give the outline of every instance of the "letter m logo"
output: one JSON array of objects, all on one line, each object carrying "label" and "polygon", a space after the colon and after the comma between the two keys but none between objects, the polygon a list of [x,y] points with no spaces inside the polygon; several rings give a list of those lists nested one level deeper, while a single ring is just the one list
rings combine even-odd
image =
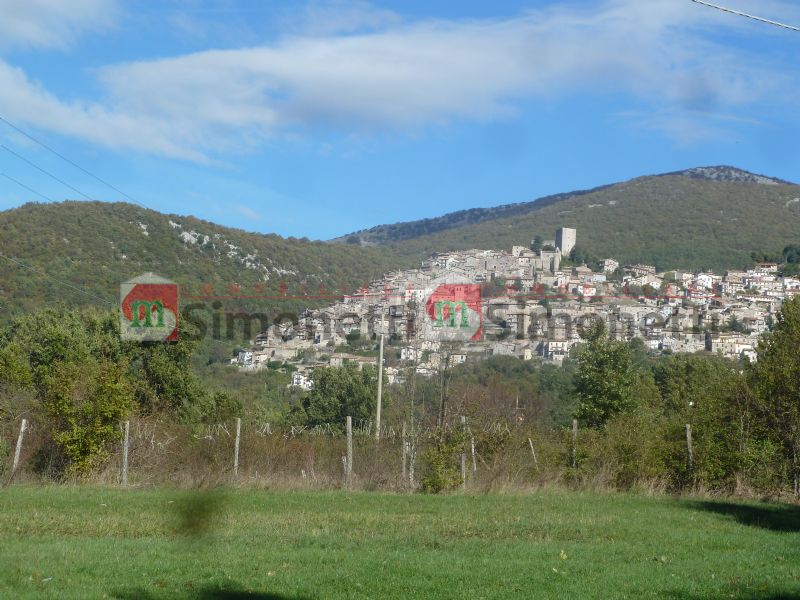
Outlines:
[{"label": "letter m logo", "polygon": [[152,274],[145,274],[120,285],[120,334],[123,339],[141,341],[176,341],[178,337],[178,286],[173,282]]},{"label": "letter m logo", "polygon": [[468,307],[465,301],[460,301],[440,300],[435,302],[435,311],[436,317],[435,326],[440,327],[445,326],[444,318],[447,313],[447,321],[446,326],[453,328],[457,327],[456,322],[456,313],[460,311],[460,327],[465,328],[469,327],[469,316],[467,311]]},{"label": "letter m logo", "polygon": [[[133,318],[131,322],[131,327],[154,327],[151,317],[155,313],[157,317],[157,321],[155,327],[164,327],[164,307],[161,301],[155,300],[151,301],[143,300],[136,300],[130,303]],[[144,321],[143,323],[139,320],[143,317]]]},{"label": "letter m logo", "polygon": [[479,284],[469,283],[443,283],[434,288],[427,298],[425,304],[425,310],[431,322],[435,338],[445,340],[480,340],[482,335],[482,311],[481,288]]}]

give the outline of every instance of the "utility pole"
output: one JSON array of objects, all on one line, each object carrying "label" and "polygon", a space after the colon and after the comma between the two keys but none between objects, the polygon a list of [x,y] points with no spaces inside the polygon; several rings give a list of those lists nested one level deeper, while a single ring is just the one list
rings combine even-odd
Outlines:
[{"label": "utility pole", "polygon": [[378,371],[377,403],[376,416],[376,429],[375,436],[376,440],[380,440],[381,430],[381,419],[382,397],[382,384],[383,364],[384,342],[384,335],[383,331],[384,325],[383,312],[381,312],[381,329],[379,350]]},{"label": "utility pole", "polygon": [[381,334],[380,339],[378,369],[377,407],[376,414],[376,430],[375,434],[376,440],[380,439],[381,423],[382,393],[383,358],[384,344],[384,335]]}]

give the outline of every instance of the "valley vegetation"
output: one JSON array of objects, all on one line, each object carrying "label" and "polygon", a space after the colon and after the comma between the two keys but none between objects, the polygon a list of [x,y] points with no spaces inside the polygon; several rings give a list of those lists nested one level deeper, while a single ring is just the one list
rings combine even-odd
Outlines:
[{"label": "valley vegetation", "polygon": [[[8,481],[13,443],[21,417],[32,423],[32,440],[21,475],[37,480],[107,480],[116,478],[121,421],[135,418],[154,439],[171,439],[170,452],[149,453],[147,482],[169,481],[178,468],[187,484],[209,478],[209,468],[218,469],[220,482],[229,477],[230,438],[208,435],[213,428],[243,418],[248,459],[241,468],[247,473],[282,473],[288,483],[301,472],[312,472],[319,486],[340,486],[343,418],[352,415],[363,434],[356,443],[361,485],[371,488],[407,488],[436,492],[462,486],[459,455],[469,456],[469,484],[472,488],[527,487],[548,484],[676,491],[705,489],[714,492],[780,496],[797,492],[800,421],[800,300],[789,300],[759,345],[757,363],[735,362],[708,354],[653,356],[638,342],[610,341],[602,329],[594,328],[563,367],[505,357],[451,367],[430,378],[410,378],[404,385],[386,386],[383,416],[386,440],[376,447],[369,434],[375,410],[376,369],[368,367],[321,368],[314,372],[315,389],[307,393],[287,386],[290,377],[279,365],[246,375],[223,363],[197,365],[192,358],[199,344],[188,335],[175,344],[136,344],[119,340],[117,315],[93,309],[46,308],[15,318],[0,331],[0,467]],[[399,479],[398,456],[407,441],[416,460],[416,479]],[[688,460],[684,425],[692,424],[693,462]],[[576,446],[571,445],[571,418],[580,420]],[[373,350],[374,340],[353,341]],[[273,436],[255,435],[267,425]],[[405,423],[408,437],[398,436]],[[386,356],[396,351],[389,343]]]}]

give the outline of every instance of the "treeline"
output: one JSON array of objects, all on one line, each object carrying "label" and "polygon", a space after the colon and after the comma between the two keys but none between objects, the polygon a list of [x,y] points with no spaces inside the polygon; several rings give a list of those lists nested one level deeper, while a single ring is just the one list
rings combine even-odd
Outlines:
[{"label": "treeline", "polygon": [[[725,493],[764,494],[798,493],[800,470],[800,383],[800,299],[786,301],[771,330],[759,342],[757,362],[733,361],[707,353],[652,356],[637,339],[628,343],[609,339],[600,324],[586,332],[584,342],[562,368],[527,363],[508,357],[498,357],[478,365],[467,365],[453,373],[448,389],[434,400],[449,405],[451,429],[456,422],[454,415],[466,414],[475,424],[497,419],[550,431],[544,438],[553,452],[564,454],[565,437],[551,434],[560,430],[566,436],[573,417],[578,420],[579,433],[573,468],[562,473],[570,481],[593,481],[619,488],[654,484],[665,490],[705,489]],[[692,458],[687,447],[686,425],[692,429]],[[455,465],[453,458],[441,468],[453,472]]]},{"label": "treeline", "polygon": [[789,244],[784,247],[781,253],[771,252],[755,252],[751,253],[751,258],[756,262],[774,262],[779,264],[780,272],[786,276],[794,276],[800,273],[800,244]]},{"label": "treeline", "polygon": [[[67,201],[58,203],[31,203],[0,213],[0,323],[6,324],[11,316],[37,310],[40,306],[62,302],[71,306],[96,306],[99,302],[117,303],[120,283],[151,270],[184,286],[188,293],[197,296],[237,296],[230,288],[240,287],[242,296],[259,296],[250,300],[225,300],[225,309],[235,312],[239,308],[253,312],[262,312],[267,304],[273,311],[298,310],[330,303],[328,298],[315,298],[345,289],[353,292],[377,274],[415,265],[418,257],[401,257],[386,249],[336,245],[269,234],[250,233],[185,216],[167,215],[127,203]],[[196,231],[201,236],[193,243],[178,236]],[[282,298],[281,285],[288,287],[287,299]]]},{"label": "treeline", "polygon": [[[504,356],[443,369],[431,378],[414,377],[409,367],[402,385],[384,385],[382,424],[394,431],[394,443],[417,474],[404,480],[404,489],[447,490],[463,484],[463,456],[469,456],[471,485],[496,486],[500,480],[519,487],[547,483],[627,489],[643,486],[669,491],[695,490],[776,496],[798,491],[800,435],[800,299],[788,300],[758,347],[758,362],[732,361],[710,354],[654,356],[637,340],[628,343],[609,339],[600,326],[586,331],[584,342],[562,367]],[[220,363],[197,364],[198,343],[188,334],[175,344],[141,344],[120,341],[117,314],[51,307],[16,319],[0,332],[0,469],[9,464],[15,432],[22,417],[34,423],[40,441],[26,468],[40,478],[90,477],[111,465],[119,450],[120,423],[126,419],[163,424],[153,430],[168,431],[172,452],[151,459],[150,469],[163,462],[163,472],[171,472],[170,456],[197,456],[197,473],[228,462],[230,449],[217,456],[220,440],[202,447],[210,427],[243,418],[245,437],[260,445],[254,432],[280,432],[269,445],[281,456],[290,457],[292,446],[305,455],[290,459],[291,465],[304,464],[295,474],[320,473],[321,464],[329,465],[328,485],[341,474],[342,431],[347,415],[364,429],[374,423],[377,370],[373,367],[320,368],[313,372],[314,388],[307,393],[287,386],[290,376],[277,366],[246,374]],[[392,449],[374,450],[372,486],[392,486],[399,462]],[[328,431],[334,438],[306,443],[294,438],[297,431]],[[261,471],[294,469],[271,460]],[[687,449],[686,424],[692,428],[692,459]],[[572,418],[578,419],[578,438],[572,439]],[[376,457],[388,457],[385,466]]]}]

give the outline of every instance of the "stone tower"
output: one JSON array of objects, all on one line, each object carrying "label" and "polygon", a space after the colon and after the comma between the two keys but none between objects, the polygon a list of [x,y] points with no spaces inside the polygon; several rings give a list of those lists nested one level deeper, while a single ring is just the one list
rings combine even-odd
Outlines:
[{"label": "stone tower", "polygon": [[560,227],[556,233],[556,246],[561,252],[562,256],[568,256],[571,251],[575,246],[576,242],[576,229],[572,228]]}]

